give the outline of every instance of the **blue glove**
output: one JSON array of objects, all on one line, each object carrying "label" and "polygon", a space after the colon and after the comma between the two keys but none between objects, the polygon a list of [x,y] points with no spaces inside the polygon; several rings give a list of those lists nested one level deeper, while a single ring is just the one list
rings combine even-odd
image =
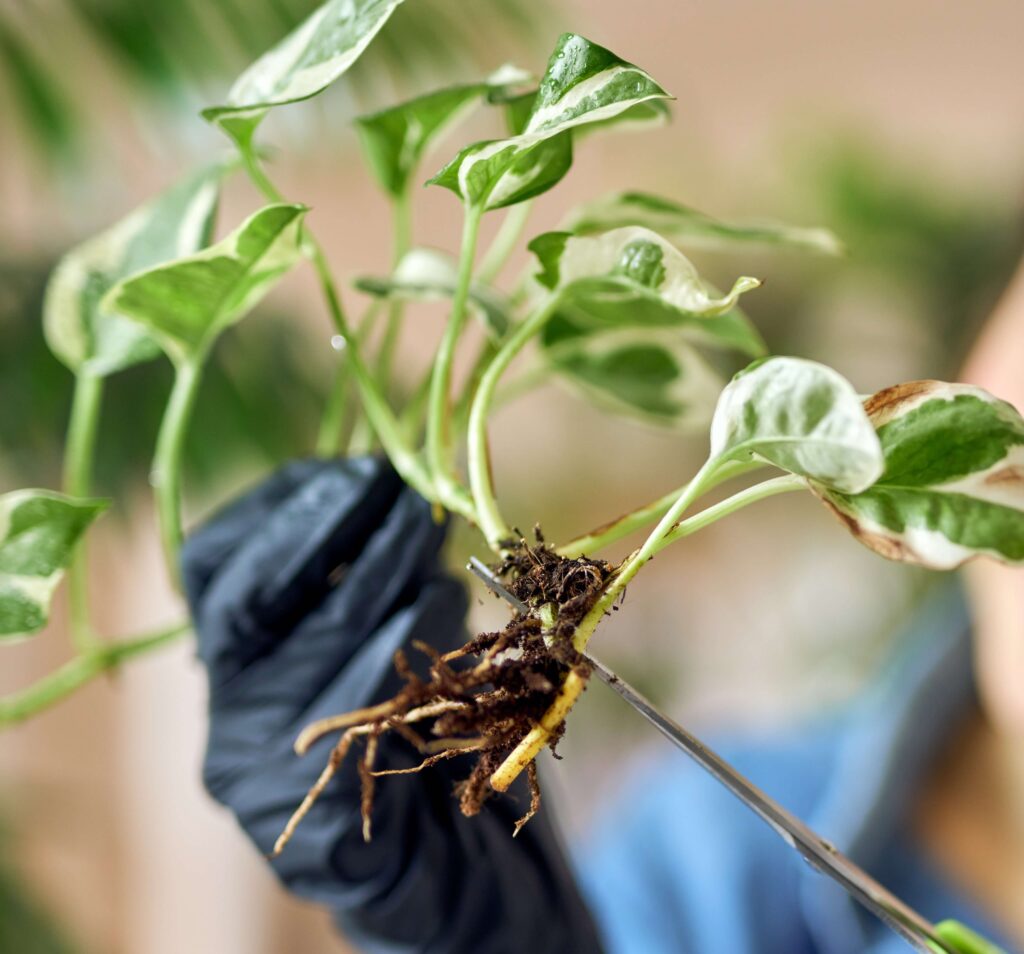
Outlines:
[{"label": "blue glove", "polygon": [[[301,759],[291,749],[297,733],[309,722],[388,699],[400,686],[391,663],[396,650],[419,638],[444,652],[463,643],[466,596],[460,584],[444,572],[438,556],[446,531],[432,520],[429,504],[404,486],[387,463],[374,457],[347,461],[300,461],[288,465],[195,533],[183,549],[183,575],[210,687],[210,726],[203,781],[214,798],[231,808],[255,845],[266,854],[322,769],[336,738],[323,738]],[[467,775],[470,765],[459,758],[422,772],[379,779],[373,810],[373,841],[361,838],[360,789],[354,756],[343,766],[272,866],[293,892],[329,906],[346,936],[368,952],[581,952],[601,950],[546,809],[513,840],[511,832],[527,801],[525,794],[491,799],[477,817],[463,818],[452,795],[456,780]],[[376,767],[399,768],[416,765],[422,757],[401,738],[390,732],[380,738]]]}]

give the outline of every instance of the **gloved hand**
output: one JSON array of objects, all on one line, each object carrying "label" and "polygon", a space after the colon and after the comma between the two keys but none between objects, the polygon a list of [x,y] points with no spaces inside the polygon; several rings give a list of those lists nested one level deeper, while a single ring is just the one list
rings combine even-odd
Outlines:
[{"label": "gloved hand", "polygon": [[[347,461],[300,461],[288,465],[191,536],[183,551],[183,575],[210,687],[210,727],[203,779],[212,796],[232,809],[257,848],[266,854],[324,765],[335,737],[322,739],[301,759],[291,751],[295,736],[308,722],[387,699],[399,686],[391,664],[395,650],[418,638],[444,651],[463,643],[466,597],[462,587],[442,570],[438,555],[446,531],[432,520],[429,504],[404,486],[387,463],[374,457]],[[477,817],[464,819],[452,797],[453,784],[469,770],[458,758],[420,773],[380,779],[376,787],[372,843],[362,842],[356,758],[348,760],[272,866],[293,892],[329,905],[345,935],[369,952],[592,952],[600,949],[593,924],[576,888],[546,809],[512,840],[514,821],[524,812],[526,797],[493,799]],[[380,738],[377,768],[415,766],[422,757],[392,732]]]}]

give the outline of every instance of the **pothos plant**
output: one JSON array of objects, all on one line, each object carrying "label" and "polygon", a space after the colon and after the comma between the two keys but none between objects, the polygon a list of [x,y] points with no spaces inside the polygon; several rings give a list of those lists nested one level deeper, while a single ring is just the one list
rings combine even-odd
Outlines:
[{"label": "pothos plant", "polygon": [[[355,282],[371,299],[361,321],[352,322],[325,253],[304,221],[306,207],[283,198],[264,167],[257,131],[268,112],[318,95],[353,64],[402,0],[331,0],[241,75],[222,104],[203,113],[232,140],[237,157],[194,173],[122,221],[69,253],[51,277],[43,326],[52,350],[76,376],[62,493],[28,489],[0,497],[0,630],[7,638],[40,630],[61,575],[69,575],[70,621],[78,655],[62,669],[2,703],[0,720],[14,723],[60,698],[100,671],[185,633],[187,624],[120,642],[103,641],[92,631],[83,566],[86,530],[107,504],[90,498],[92,460],[105,378],[129,366],[164,355],[174,366],[175,382],[155,445],[152,479],[167,565],[176,579],[181,536],[181,456],[206,359],[219,336],[242,319],[285,273],[305,259],[312,263],[334,328],[338,365],[315,452],[328,457],[347,452],[346,432],[383,450],[406,482],[435,506],[477,526],[512,591],[530,607],[499,632],[481,634],[453,653],[432,656],[428,679],[414,677],[402,654],[395,659],[406,685],[390,701],[310,725],[295,743],[300,753],[325,733],[341,733],[328,765],[276,845],[279,851],[356,740],[367,740],[361,758],[365,836],[369,833],[378,736],[396,730],[425,755],[421,767],[460,754],[476,757],[458,796],[467,815],[526,770],[534,793],[524,823],[540,804],[534,758],[556,740],[590,673],[581,652],[639,571],[660,551],[757,500],[809,490],[855,538],[885,558],[948,570],[979,554],[1024,563],[1024,421],[1014,408],[978,388],[936,381],[905,382],[865,398],[836,371],[812,361],[770,355],[738,301],[761,283],[743,275],[724,293],[703,280],[679,246],[769,243],[832,253],[839,245],[827,230],[728,224],[666,199],[634,191],[588,203],[561,228],[530,240],[536,269],[509,292],[495,282],[521,238],[532,201],[567,175],[575,149],[592,133],[665,121],[671,97],[648,73],[579,35],[562,35],[541,78],[508,66],[479,81],[434,91],[355,121],[365,156],[394,212],[394,251],[389,274]],[[550,375],[560,377],[610,408],[667,426],[710,427],[709,457],[694,476],[652,503],[571,541],[529,543],[509,524],[499,504],[488,454],[488,420],[497,402]],[[503,113],[506,136],[466,145],[427,183],[449,189],[462,204],[464,228],[457,257],[412,245],[411,199],[424,155],[466,113],[486,103]],[[392,363],[408,306],[427,299],[451,300],[448,319],[426,378],[400,400]],[[241,168],[269,203],[213,243],[220,183]],[[472,315],[485,330],[470,372],[456,389],[452,369]],[[645,541],[619,564],[598,558],[604,547],[650,525]],[[509,365],[532,346],[535,370],[502,391]],[[478,255],[480,221],[508,209],[489,249]],[[697,507],[708,492],[744,476],[743,488],[711,505]],[[751,362],[727,382],[719,375],[728,362]]]}]

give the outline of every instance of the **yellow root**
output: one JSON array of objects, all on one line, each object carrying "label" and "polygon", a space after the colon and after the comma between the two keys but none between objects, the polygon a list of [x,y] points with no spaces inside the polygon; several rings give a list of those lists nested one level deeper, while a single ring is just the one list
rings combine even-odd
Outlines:
[{"label": "yellow root", "polygon": [[584,690],[587,682],[573,669],[566,678],[554,701],[542,718],[539,724],[528,733],[491,776],[490,783],[494,790],[504,792],[521,772],[529,766],[552,737]]}]

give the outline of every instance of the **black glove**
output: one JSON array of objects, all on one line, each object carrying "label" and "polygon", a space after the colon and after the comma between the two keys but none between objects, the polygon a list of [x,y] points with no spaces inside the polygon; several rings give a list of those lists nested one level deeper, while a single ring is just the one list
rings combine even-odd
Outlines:
[{"label": "black glove", "polygon": [[[193,534],[183,550],[183,574],[210,686],[210,727],[203,779],[212,796],[232,809],[256,847],[266,854],[323,767],[336,737],[321,738],[301,759],[291,749],[297,734],[308,722],[388,699],[399,686],[391,662],[394,651],[419,638],[443,652],[463,643],[466,596],[459,583],[444,573],[438,555],[446,531],[433,521],[428,503],[403,485],[388,464],[374,457],[348,461],[301,461],[290,464]],[[362,841],[359,785],[353,752],[272,866],[293,892],[329,905],[344,933],[367,952],[589,952],[601,950],[593,924],[579,895],[546,809],[512,840],[513,823],[525,810],[526,796],[493,798],[478,816],[464,819],[451,795],[455,781],[469,772],[469,759],[458,758],[418,774],[381,778],[376,785],[372,843]],[[379,741],[377,768],[415,766],[422,757],[405,741],[387,732]]]}]

